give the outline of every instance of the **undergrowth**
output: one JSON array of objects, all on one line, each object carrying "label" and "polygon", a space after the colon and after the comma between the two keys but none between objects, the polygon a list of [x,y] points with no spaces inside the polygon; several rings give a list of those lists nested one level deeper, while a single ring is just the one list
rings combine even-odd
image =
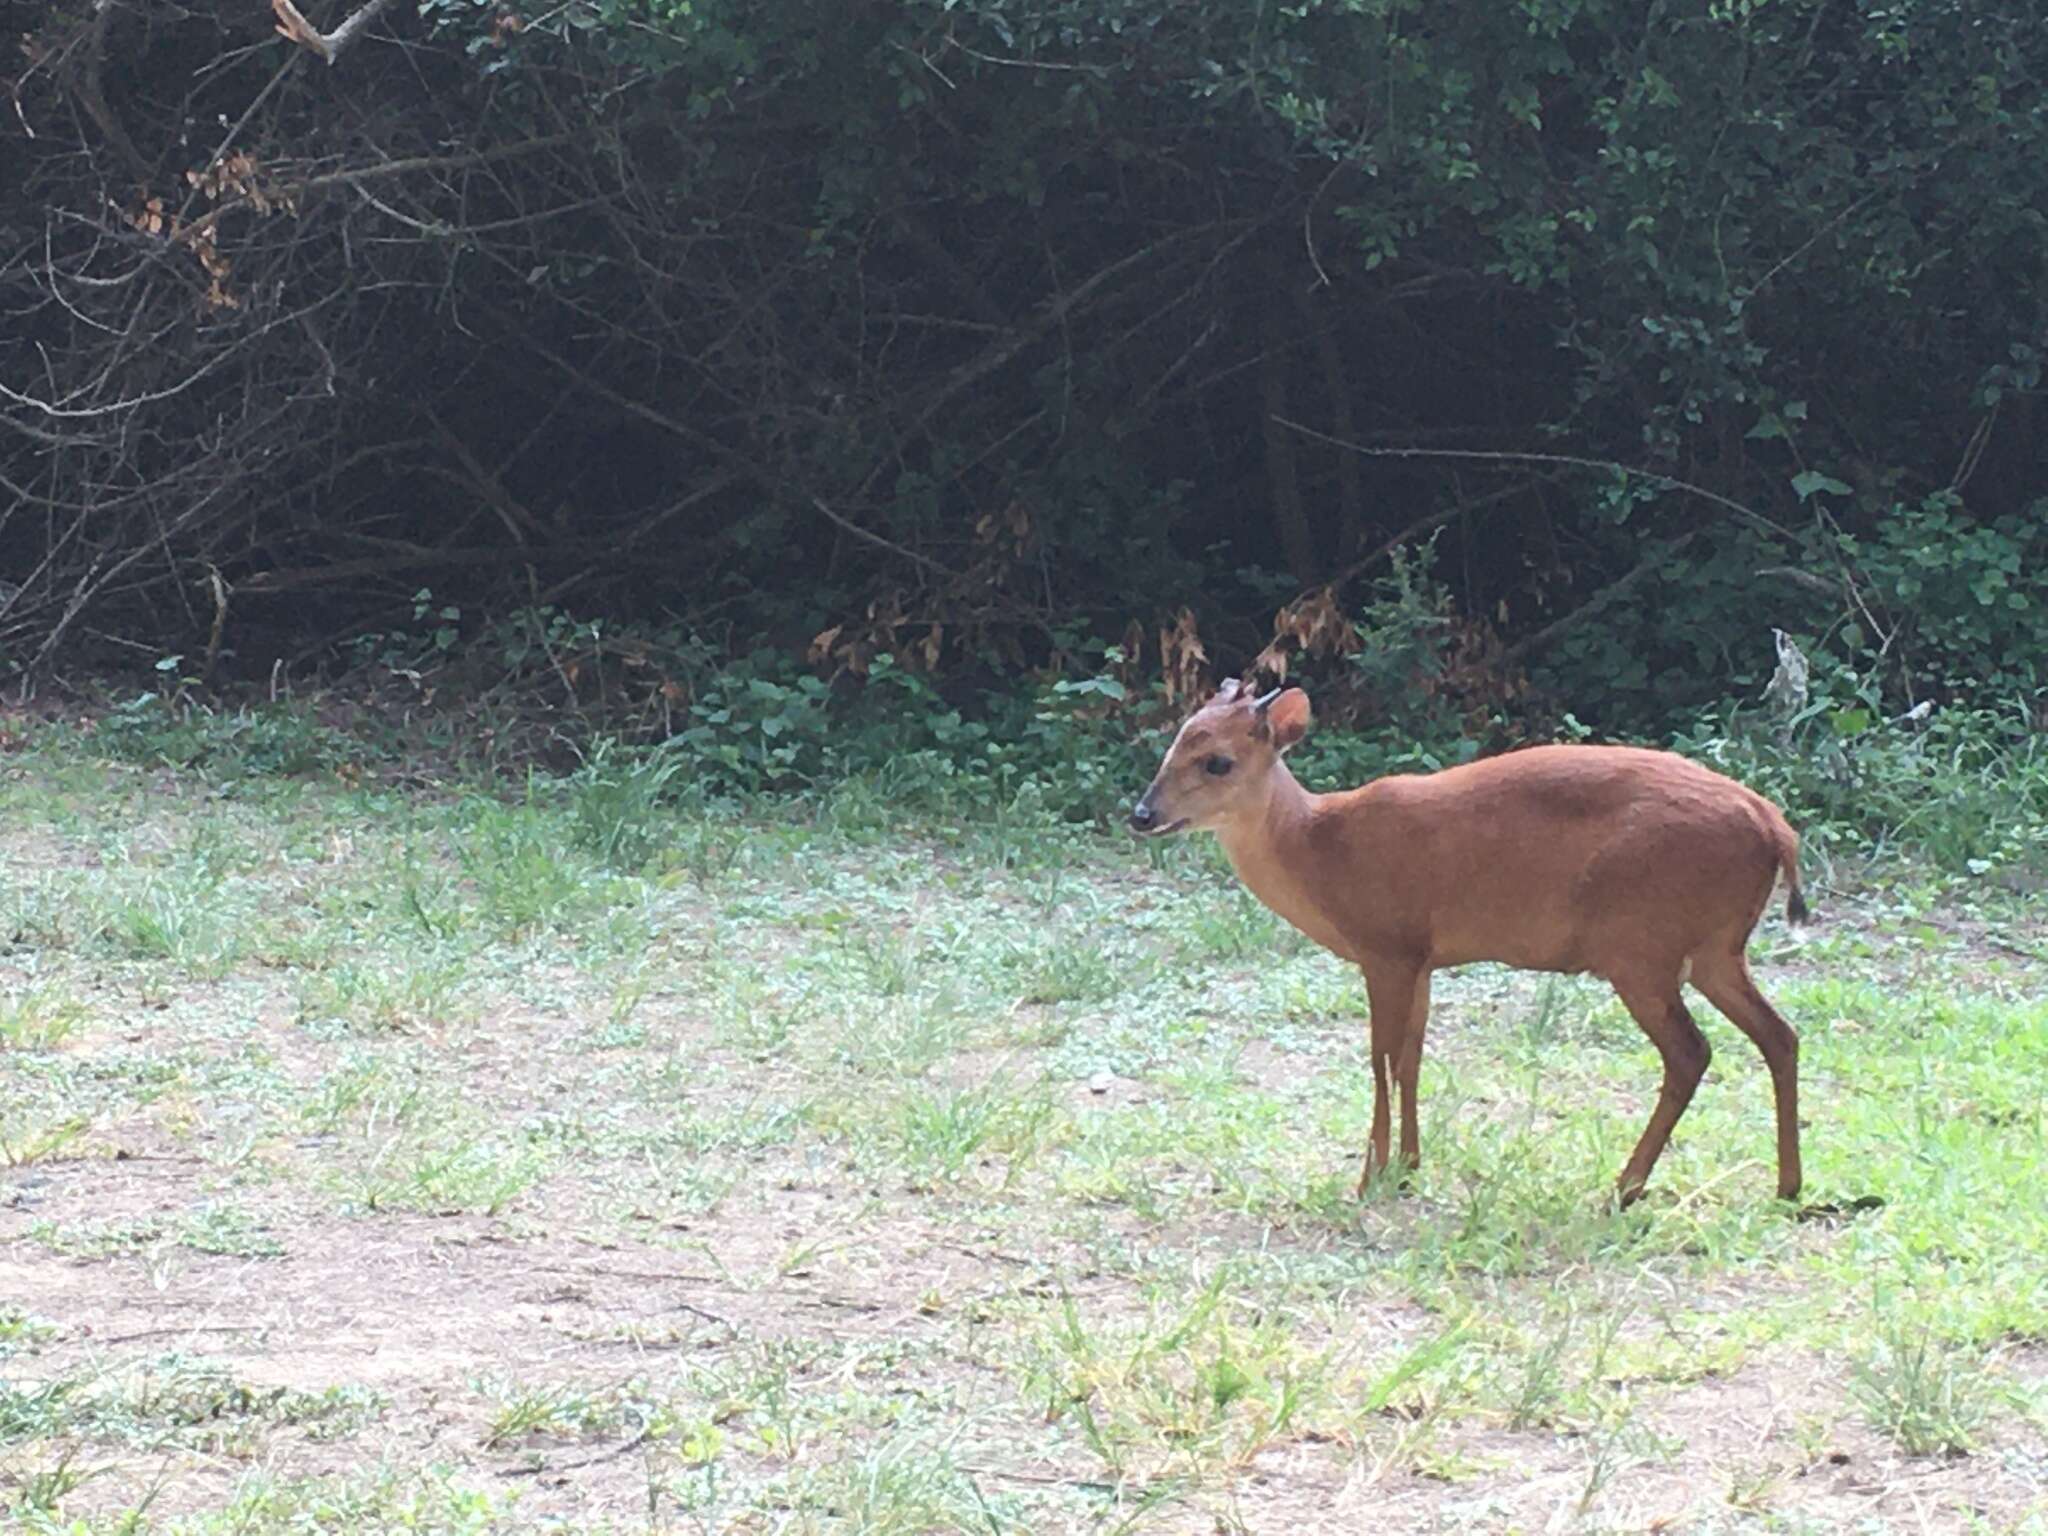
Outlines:
[{"label": "undergrowth", "polygon": [[[487,794],[567,800],[579,847],[610,867],[635,870],[675,854],[673,812],[726,802],[857,822],[909,810],[1000,830],[1045,821],[1113,828],[1155,767],[1177,720],[1156,691],[1125,682],[1115,647],[1096,647],[1092,673],[953,699],[918,674],[878,656],[865,682],[828,685],[795,663],[763,652],[704,675],[667,722],[555,709],[487,692],[467,703],[468,722],[426,724],[371,690],[336,687],[341,710],[298,698],[237,702],[185,686],[134,694],[42,733],[43,741],[101,759],[195,771],[228,788],[309,775],[359,780],[418,775],[423,758]],[[1790,721],[1733,700],[1710,714],[1638,737],[1713,765],[1781,803],[1809,844],[1829,857],[1902,854],[1954,876],[1994,876],[2029,889],[2048,876],[2048,747],[2021,699],[2007,709],[1928,708],[1886,721],[1850,684],[1821,688]],[[1434,771],[1528,740],[1500,716],[1474,723],[1445,710],[1410,711],[1396,724],[1318,727],[1290,761],[1311,789],[1343,788],[1383,774]],[[1566,714],[1560,736],[1599,739]]]}]

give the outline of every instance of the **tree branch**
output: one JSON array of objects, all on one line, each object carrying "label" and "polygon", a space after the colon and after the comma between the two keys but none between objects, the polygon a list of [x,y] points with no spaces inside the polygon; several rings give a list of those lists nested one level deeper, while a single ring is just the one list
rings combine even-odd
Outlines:
[{"label": "tree branch", "polygon": [[290,0],[272,0],[272,8],[278,18],[277,33],[319,55],[331,67],[341,55],[390,4],[392,0],[370,0],[345,20],[332,33],[322,34],[310,23]]},{"label": "tree branch", "polygon": [[1651,574],[1698,537],[1700,530],[1696,529],[1654,546],[1645,558],[1619,578],[1594,592],[1586,601],[1551,623],[1513,643],[1502,652],[1501,661],[1504,666],[1511,666],[1592,617],[1629,589]]}]

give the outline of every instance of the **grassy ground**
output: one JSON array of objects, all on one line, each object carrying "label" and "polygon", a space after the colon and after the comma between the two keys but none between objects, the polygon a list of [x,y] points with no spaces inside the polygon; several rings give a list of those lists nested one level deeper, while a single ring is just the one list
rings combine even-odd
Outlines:
[{"label": "grassy ground", "polygon": [[1892,869],[1822,881],[1819,928],[1795,947],[1773,913],[1756,945],[1760,980],[1803,1033],[1809,1197],[1807,1220],[1772,1203],[1770,1091],[1755,1052],[1701,1003],[1716,1062],[1641,1208],[1615,1215],[1602,1202],[1654,1096],[1656,1057],[1601,986],[1478,968],[1440,980],[1423,1086],[1425,1168],[1412,1197],[1349,1198],[1367,1118],[1359,983],[1243,897],[1201,844],[1153,848],[993,815],[963,827],[904,819],[863,793],[770,817],[662,812],[629,786],[511,796],[266,779],[229,786],[43,744],[0,761],[0,1522],[30,1532],[967,1531],[2048,1530],[2048,939],[2038,905],[1969,897]]}]

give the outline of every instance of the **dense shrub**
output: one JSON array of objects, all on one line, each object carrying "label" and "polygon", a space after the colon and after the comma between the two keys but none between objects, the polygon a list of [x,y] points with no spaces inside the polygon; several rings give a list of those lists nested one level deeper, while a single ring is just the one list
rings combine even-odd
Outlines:
[{"label": "dense shrub", "polygon": [[1773,624],[1859,662],[1897,708],[1928,694],[1990,708],[2042,687],[2039,370],[2048,207],[2048,33],[2025,8],[1930,0],[1857,8],[1810,0],[1650,8],[1619,0],[1423,8],[1413,0],[1250,6],[1138,0],[696,0],[389,4],[328,69],[272,31],[267,9],[0,4],[25,52],[0,153],[0,668],[49,670],[101,635],[183,655],[207,682],[354,655],[411,624],[430,639],[411,669],[524,610],[570,627],[685,632],[732,669],[731,733],[704,748],[721,773],[812,771],[818,703],[782,662],[830,635],[826,665],[914,653],[955,701],[1044,669],[1072,677],[1067,634],[1114,636],[1145,669],[1181,608],[1226,671],[1259,649],[1282,602],[1328,581],[1356,612],[1388,546],[1439,528],[1438,573],[1511,713],[1567,710],[1603,729],[1656,729],[1763,682]]}]

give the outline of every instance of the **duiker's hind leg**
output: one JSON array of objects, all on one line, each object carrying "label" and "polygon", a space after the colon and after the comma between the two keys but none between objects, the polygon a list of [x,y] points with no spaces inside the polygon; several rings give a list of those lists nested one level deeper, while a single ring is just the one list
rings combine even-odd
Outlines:
[{"label": "duiker's hind leg", "polygon": [[1798,1040],[1796,1034],[1755,986],[1744,954],[1739,949],[1732,954],[1701,955],[1695,959],[1691,983],[1754,1042],[1765,1059],[1772,1078],[1776,1116],[1779,1199],[1796,1199],[1802,1184],[1798,1115]]},{"label": "duiker's hind leg", "polygon": [[1663,1078],[1658,1100],[1648,1123],[1616,1186],[1620,1204],[1627,1206],[1640,1196],[1675,1124],[1689,1104],[1710,1060],[1710,1048],[1680,998],[1676,971],[1670,977],[1653,982],[1631,979],[1613,979],[1613,984],[1625,1005],[1660,1053],[1663,1061]]},{"label": "duiker's hind leg", "polygon": [[1404,1185],[1419,1167],[1419,1131],[1417,1093],[1430,1001],[1430,971],[1422,970],[1416,977],[1402,1044],[1396,1061],[1395,1082],[1400,1098],[1400,1144]]}]

